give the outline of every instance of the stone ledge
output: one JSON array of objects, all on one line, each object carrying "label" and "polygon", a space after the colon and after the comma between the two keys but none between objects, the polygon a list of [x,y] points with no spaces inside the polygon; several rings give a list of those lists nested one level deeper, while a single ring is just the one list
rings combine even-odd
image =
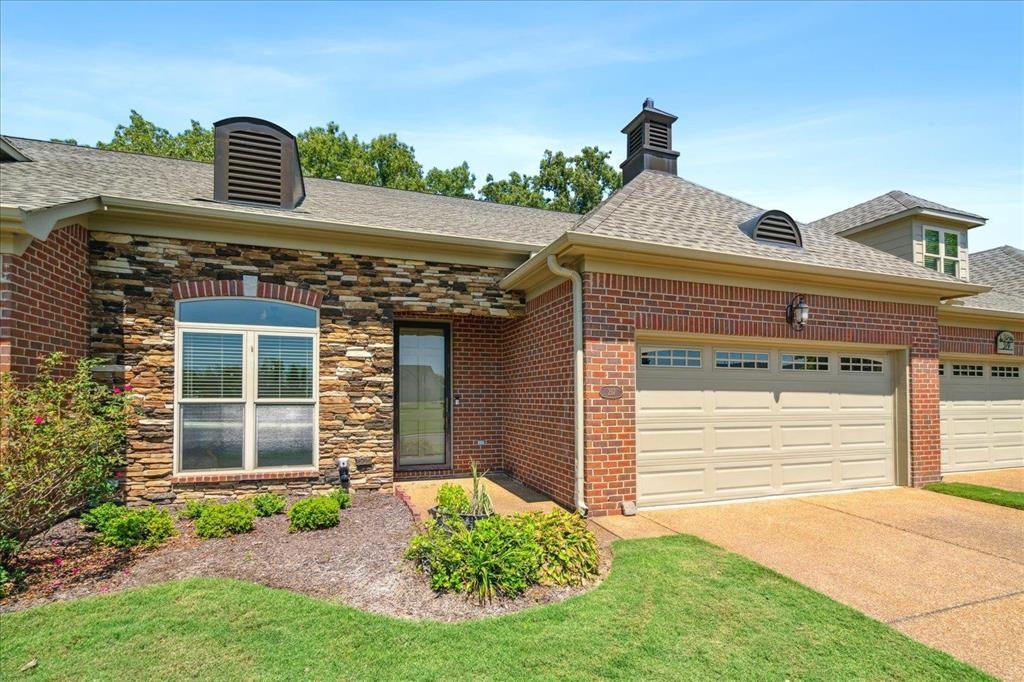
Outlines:
[{"label": "stone ledge", "polygon": [[253,471],[226,473],[192,474],[180,474],[170,477],[170,483],[175,484],[231,482],[309,478],[318,478],[322,475],[318,469],[297,469],[296,470],[272,471]]}]

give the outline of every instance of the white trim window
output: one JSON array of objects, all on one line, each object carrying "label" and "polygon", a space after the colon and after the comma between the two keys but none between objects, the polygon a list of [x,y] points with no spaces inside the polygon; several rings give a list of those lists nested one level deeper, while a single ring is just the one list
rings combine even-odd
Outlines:
[{"label": "white trim window", "polygon": [[956,277],[960,277],[961,271],[961,262],[964,256],[960,247],[960,232],[955,230],[948,230],[925,226],[923,230],[924,267]]},{"label": "white trim window", "polygon": [[316,467],[318,444],[318,318],[316,309],[270,299],[238,298],[207,298],[179,301],[176,312],[175,405],[175,470],[177,474],[307,468]]}]

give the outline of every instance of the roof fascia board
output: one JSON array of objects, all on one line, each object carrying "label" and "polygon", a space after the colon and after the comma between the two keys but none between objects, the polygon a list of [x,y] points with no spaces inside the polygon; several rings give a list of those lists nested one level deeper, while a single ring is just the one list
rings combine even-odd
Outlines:
[{"label": "roof fascia board", "polygon": [[175,217],[198,218],[236,225],[241,228],[257,226],[294,227],[324,232],[330,235],[376,237],[442,245],[448,244],[496,252],[527,256],[538,249],[538,244],[531,244],[471,237],[463,237],[377,226],[344,224],[285,215],[280,216],[222,210],[215,207],[197,206],[186,206],[119,197],[101,196],[103,210],[171,218]]},{"label": "roof fascia board", "polygon": [[622,258],[624,254],[646,256],[673,260],[676,267],[695,265],[702,270],[735,271],[735,266],[742,266],[748,274],[797,284],[816,281],[826,278],[835,285],[858,289],[868,287],[875,290],[917,294],[941,299],[972,295],[989,291],[991,287],[963,282],[939,282],[902,276],[890,276],[841,268],[777,261],[765,258],[720,253],[675,246],[576,232],[568,232],[503,279],[500,284],[507,289],[524,289],[535,285],[537,273],[545,263],[547,255],[584,255],[587,249],[596,250],[606,256]]},{"label": "roof fascia board", "polygon": [[101,209],[101,200],[97,197],[52,206],[44,208],[27,210],[19,209],[21,213],[21,224],[25,232],[37,239],[45,240],[54,229],[63,221],[85,215]]},{"label": "roof fascia board", "polygon": [[973,227],[984,225],[986,221],[971,218],[958,214],[919,208],[911,208],[859,225],[834,233],[839,236],[847,237],[909,217],[919,216],[942,219],[954,222],[961,223],[969,229]]},{"label": "roof fascia board", "polygon": [[939,306],[938,311],[939,324],[946,324],[952,326],[970,326],[979,322],[994,324],[1001,323],[1019,331],[1024,331],[1024,313],[1009,311],[1002,311],[978,308],[972,308],[960,305],[946,303]]}]

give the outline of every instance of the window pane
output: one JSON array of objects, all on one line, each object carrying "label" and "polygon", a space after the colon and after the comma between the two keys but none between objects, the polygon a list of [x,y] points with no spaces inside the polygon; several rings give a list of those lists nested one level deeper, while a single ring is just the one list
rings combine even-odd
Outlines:
[{"label": "window pane", "polygon": [[244,404],[219,405],[215,404],[179,404],[181,431],[181,470],[186,471],[217,469],[234,469],[243,467],[243,430]]},{"label": "window pane", "polygon": [[313,466],[314,436],[314,405],[256,405],[257,435],[257,467],[302,466]]},{"label": "window pane", "polygon": [[938,264],[939,258],[930,256],[925,256],[924,261],[925,267],[936,271],[939,269]]},{"label": "window pane", "polygon": [[955,277],[958,276],[958,262],[954,260],[947,259],[943,261],[943,271],[947,274]]},{"label": "window pane", "polygon": [[182,398],[242,398],[242,360],[243,338],[241,334],[184,332],[183,336],[182,355]]},{"label": "window pane", "polygon": [[309,337],[299,337],[260,335],[258,339],[258,380],[257,385],[259,398],[311,398],[313,391],[313,339]]},{"label": "window pane", "polygon": [[940,253],[939,248],[940,241],[939,238],[939,232],[935,230],[925,230],[924,235],[925,253],[938,255]]},{"label": "window pane", "polygon": [[945,256],[955,258],[958,256],[958,233],[947,233],[944,235],[945,251]]},{"label": "window pane", "polygon": [[311,328],[316,328],[316,310],[273,300],[260,299],[228,298],[230,299],[202,299],[180,302],[178,316],[179,321],[186,322]]}]

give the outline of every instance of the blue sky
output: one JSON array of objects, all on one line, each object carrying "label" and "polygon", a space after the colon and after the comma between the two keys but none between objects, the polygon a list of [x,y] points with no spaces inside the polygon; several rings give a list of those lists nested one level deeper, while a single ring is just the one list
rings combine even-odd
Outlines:
[{"label": "blue sky", "polygon": [[972,251],[1007,243],[1024,247],[1024,3],[994,3],[506,4],[194,3],[4,3],[0,4],[0,128],[6,134],[41,138],[72,137],[85,144],[108,138],[132,108],[172,131],[234,115],[262,116],[295,131],[331,120],[364,137],[392,131],[414,146],[423,165],[449,167],[467,159],[480,182],[488,172],[502,177],[510,170],[532,172],[545,148],[574,151],[590,143],[612,151],[616,165],[624,157],[621,130],[647,96],[680,118],[674,130],[680,175],[766,208],[780,208],[809,221],[895,188],[990,217],[990,224],[971,232]]}]

